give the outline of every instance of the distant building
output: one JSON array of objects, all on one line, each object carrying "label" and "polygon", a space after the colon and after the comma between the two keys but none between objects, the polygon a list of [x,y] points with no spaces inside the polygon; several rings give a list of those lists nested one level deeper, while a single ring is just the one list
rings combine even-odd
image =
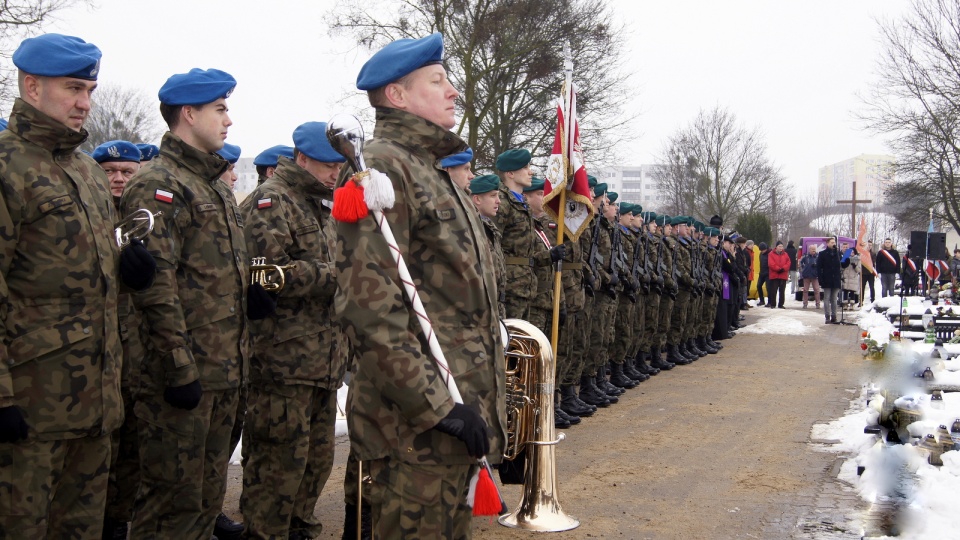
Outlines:
[{"label": "distant building", "polygon": [[665,194],[661,192],[659,185],[653,174],[656,169],[661,166],[654,164],[642,164],[600,168],[595,175],[600,182],[607,183],[610,191],[618,192],[621,201],[640,204],[646,209],[657,211],[661,205],[666,204],[667,198]]},{"label": "distant building", "polygon": [[258,176],[253,162],[255,158],[240,158],[236,164],[234,169],[238,176],[234,191],[237,201],[240,202],[257,187]]},{"label": "distant building", "polygon": [[821,197],[830,203],[840,200],[849,200],[852,193],[852,184],[855,180],[857,186],[857,200],[872,200],[873,205],[883,204],[883,193],[895,181],[894,168],[894,157],[890,155],[868,154],[861,154],[855,157],[836,163],[819,168],[818,190]]}]

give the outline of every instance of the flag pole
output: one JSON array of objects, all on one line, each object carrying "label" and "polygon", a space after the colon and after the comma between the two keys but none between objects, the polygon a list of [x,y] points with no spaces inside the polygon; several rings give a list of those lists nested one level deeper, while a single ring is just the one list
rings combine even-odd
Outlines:
[{"label": "flag pole", "polygon": [[[563,95],[564,103],[560,110],[564,110],[563,173],[567,182],[571,182],[572,174],[572,124],[573,120],[571,115],[573,93],[572,84],[573,62],[569,41],[566,41],[563,46],[564,60],[564,72],[565,78]],[[551,327],[551,347],[556,355],[558,345],[559,329],[560,304],[562,285],[562,260],[555,265],[554,284],[553,313]],[[562,245],[564,241],[565,226],[566,186],[559,195],[559,206],[556,245]]]}]

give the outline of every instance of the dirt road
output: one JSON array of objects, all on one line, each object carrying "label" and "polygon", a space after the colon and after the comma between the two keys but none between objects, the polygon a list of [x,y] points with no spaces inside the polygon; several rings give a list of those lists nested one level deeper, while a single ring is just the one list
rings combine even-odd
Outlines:
[{"label": "dirt road", "polygon": [[[739,334],[719,353],[659,375],[627,392],[618,404],[603,410],[571,429],[557,451],[558,497],[566,512],[582,520],[579,529],[552,534],[551,538],[700,539],[755,538],[859,538],[859,525],[847,518],[857,510],[857,496],[836,480],[838,456],[818,451],[810,439],[811,425],[840,417],[858,391],[865,363],[858,351],[856,327],[824,325],[822,315],[812,309],[800,310],[798,304],[787,310],[751,309],[746,321],[801,323],[813,333],[807,335]],[[337,443],[337,465],[316,510],[326,526],[321,538],[340,538],[342,523],[342,480],[347,441]],[[533,533],[508,529],[485,519],[475,520],[475,539],[529,538]],[[240,467],[232,467],[226,509],[235,517],[240,488]],[[506,486],[503,492],[511,511],[519,500],[519,486]]]}]

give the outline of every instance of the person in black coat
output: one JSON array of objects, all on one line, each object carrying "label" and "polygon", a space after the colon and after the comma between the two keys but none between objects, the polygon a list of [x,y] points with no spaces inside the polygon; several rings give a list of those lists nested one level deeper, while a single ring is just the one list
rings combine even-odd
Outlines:
[{"label": "person in black coat", "polygon": [[827,247],[817,255],[817,273],[818,281],[823,292],[825,324],[837,324],[836,314],[838,298],[841,288],[841,265],[839,252],[837,248],[837,242],[835,237],[830,237],[827,242]]},{"label": "person in black coat", "polygon": [[886,238],[877,254],[876,261],[876,270],[880,277],[882,297],[894,296],[895,280],[901,266],[901,260],[898,251],[894,248],[891,238]]},{"label": "person in black coat", "polygon": [[791,264],[789,271],[789,281],[791,288],[791,294],[796,294],[798,283],[798,251],[793,240],[789,240],[785,251],[790,258]]}]

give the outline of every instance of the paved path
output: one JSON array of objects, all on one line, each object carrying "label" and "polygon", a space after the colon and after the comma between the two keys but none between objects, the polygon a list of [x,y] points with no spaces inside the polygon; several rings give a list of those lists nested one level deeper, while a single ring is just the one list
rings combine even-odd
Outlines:
[{"label": "paved path", "polygon": [[[566,431],[568,438],[557,447],[559,498],[565,510],[583,523],[573,531],[548,535],[552,538],[700,539],[755,538],[841,539],[861,537],[855,517],[860,502],[853,491],[835,478],[841,459],[835,454],[819,451],[810,439],[810,426],[840,417],[858,392],[865,366],[857,346],[858,328],[823,324],[823,316],[812,309],[803,310],[798,305],[788,310],[753,309],[747,312],[747,323],[770,317],[790,317],[779,322],[806,325],[812,333],[798,336],[741,333],[727,342],[720,353],[661,374],[627,392],[620,402]],[[342,524],[342,479],[346,440],[337,445],[337,464],[316,511],[328,528],[320,538],[339,538]],[[508,529],[484,519],[475,520],[476,539],[530,538],[533,533]],[[225,506],[235,516],[240,481],[232,480]],[[504,495],[512,510],[519,498],[519,486],[505,486]],[[232,467],[232,477],[239,478],[239,467]]]}]

